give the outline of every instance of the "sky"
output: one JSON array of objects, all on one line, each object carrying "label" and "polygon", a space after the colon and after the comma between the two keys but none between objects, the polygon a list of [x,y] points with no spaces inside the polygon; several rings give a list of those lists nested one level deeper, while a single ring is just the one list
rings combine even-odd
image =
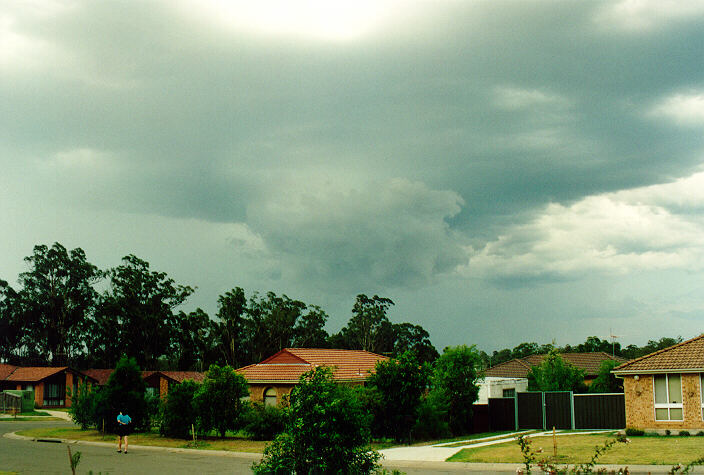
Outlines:
[{"label": "sky", "polygon": [[292,1],[185,0],[101,2],[76,0],[31,0],[5,3],[0,11],[0,277],[14,285],[36,243],[84,249],[89,261],[102,268],[117,266],[124,255],[135,254],[182,284],[198,287],[183,309],[201,308],[215,315],[217,296],[238,285],[249,293],[271,291],[323,307],[329,315],[328,331],[337,331],[348,321],[356,294],[381,295],[395,301],[390,320],[422,324],[437,347],[466,344],[490,351],[529,341],[577,344],[592,335],[640,345],[663,336],[697,336],[704,310],[704,2],[685,0],[534,1],[467,0],[424,2],[386,0]]}]

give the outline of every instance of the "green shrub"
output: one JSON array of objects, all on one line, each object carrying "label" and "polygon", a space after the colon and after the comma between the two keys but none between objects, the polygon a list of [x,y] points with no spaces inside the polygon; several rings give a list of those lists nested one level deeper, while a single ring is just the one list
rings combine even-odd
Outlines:
[{"label": "green shrub", "polygon": [[95,409],[96,396],[97,388],[93,388],[84,381],[78,385],[75,394],[71,394],[71,405],[69,412],[74,422],[79,425],[81,429],[85,430],[91,427],[99,426],[96,420]]},{"label": "green shrub", "polygon": [[685,430],[680,430],[678,434],[680,436],[689,436],[691,435],[689,431]]},{"label": "green shrub", "polygon": [[214,364],[210,367],[202,384],[198,387],[193,400],[200,428],[204,433],[215,429],[221,438],[225,437],[227,430],[234,430],[241,427],[244,405],[242,398],[249,395],[247,381],[230,366],[220,367]]},{"label": "green shrub", "polygon": [[337,473],[362,475],[372,473],[378,468],[379,454],[369,447],[369,429],[370,417],[364,409],[363,404],[352,389],[334,382],[331,368],[319,367],[301,376],[299,384],[295,386],[291,394],[289,407],[285,409],[286,417],[286,432],[281,433],[266,448],[261,462],[253,465],[254,474],[279,474],[288,473],[311,474]]},{"label": "green shrub", "polygon": [[704,436],[704,431],[698,431],[696,434],[696,436]]},{"label": "green shrub", "polygon": [[429,440],[445,438],[451,435],[450,427],[447,421],[447,414],[448,412],[447,403],[440,393],[432,392],[423,399],[417,411],[417,419],[413,429],[413,440]]},{"label": "green shrub", "polygon": [[640,429],[632,428],[627,428],[625,432],[625,435],[630,437],[635,436],[641,436],[645,435],[645,431]]},{"label": "green shrub", "polygon": [[165,403],[163,407],[161,421],[159,430],[162,435],[175,438],[188,439],[191,433],[191,425],[196,423],[197,415],[193,405],[194,396],[199,386],[200,385],[191,380],[187,380],[182,383],[171,388],[169,392]]},{"label": "green shrub", "polygon": [[285,420],[284,412],[280,407],[274,406],[270,406],[260,403],[253,403],[245,418],[246,422],[244,429],[254,440],[271,440],[284,430]]},{"label": "green shrub", "polygon": [[665,435],[667,436],[671,435],[671,431],[668,429],[665,430]]},{"label": "green shrub", "polygon": [[110,377],[106,386],[97,391],[95,397],[95,422],[98,427],[102,427],[103,420],[107,432],[115,432],[117,428],[116,416],[121,412],[130,416],[135,429],[149,429],[151,424],[149,407],[145,393],[146,387],[140,370],[134,358],[122,357]]}]

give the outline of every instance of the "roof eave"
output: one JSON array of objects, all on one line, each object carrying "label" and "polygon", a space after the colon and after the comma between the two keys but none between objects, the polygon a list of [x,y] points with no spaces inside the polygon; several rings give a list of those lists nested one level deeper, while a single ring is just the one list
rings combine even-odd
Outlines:
[{"label": "roof eave", "polygon": [[678,373],[704,373],[704,368],[688,368],[684,369],[672,368],[667,369],[653,369],[631,370],[625,370],[611,371],[615,376],[628,375],[640,375],[655,374]]}]

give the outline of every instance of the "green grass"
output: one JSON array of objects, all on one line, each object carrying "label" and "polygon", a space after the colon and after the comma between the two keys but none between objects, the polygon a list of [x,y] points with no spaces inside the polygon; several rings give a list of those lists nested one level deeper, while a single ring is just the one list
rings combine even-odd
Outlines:
[{"label": "green grass", "polygon": [[21,417],[4,417],[0,418],[0,422],[12,422],[45,421],[60,421],[64,419],[55,417],[44,417],[40,418],[34,417]]},{"label": "green grass", "polygon": [[[704,447],[700,438],[696,437],[662,436],[664,437],[632,437],[629,444],[617,444],[599,458],[598,463],[624,465],[642,464],[657,465],[671,465],[696,459],[704,455]],[[557,437],[558,455],[557,464],[575,464],[588,462],[594,453],[594,449],[613,437],[607,434],[602,435],[574,435]],[[447,460],[453,462],[493,462],[524,463],[518,444],[514,441],[495,445],[462,450]],[[532,449],[537,452],[541,447],[544,452],[537,454],[539,459],[552,457],[553,441],[551,436],[545,437],[532,437]]]},{"label": "green grass", "polygon": [[17,472],[9,472],[0,470],[0,475],[17,475]]},{"label": "green grass", "polygon": [[21,412],[18,416],[50,416],[50,414],[46,412],[33,410],[31,411],[25,412]]},{"label": "green grass", "polygon": [[[221,439],[211,436],[199,438],[197,446],[193,447],[192,441],[163,437],[153,431],[148,433],[134,433],[129,436],[129,443],[135,445],[156,446],[178,448],[194,448],[210,450],[219,450],[256,453],[262,453],[268,441],[256,441],[240,437],[228,437]],[[98,431],[92,430],[83,430],[73,427],[63,427],[59,428],[40,428],[18,431],[19,435],[38,438],[54,438],[89,441],[116,442],[116,436],[108,434],[104,435]]]}]

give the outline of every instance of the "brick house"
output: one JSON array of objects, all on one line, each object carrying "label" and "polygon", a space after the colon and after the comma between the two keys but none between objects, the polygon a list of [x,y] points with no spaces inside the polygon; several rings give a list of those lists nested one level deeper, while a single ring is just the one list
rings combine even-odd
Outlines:
[{"label": "brick house", "polygon": [[264,403],[268,405],[275,405],[281,402],[282,398],[290,393],[302,374],[319,366],[325,366],[333,368],[333,377],[335,381],[342,383],[362,386],[379,361],[387,361],[387,357],[361,350],[323,349],[305,348],[285,348],[259,363],[243,367],[235,370],[247,380],[250,393],[250,400]]},{"label": "brick house", "polygon": [[34,390],[35,407],[40,408],[65,407],[71,407],[71,399],[70,394],[74,393],[81,378],[95,384],[96,380],[90,376],[69,367],[22,367],[4,364],[0,364],[0,390]]},{"label": "brick house", "polygon": [[[205,374],[201,372],[189,371],[142,371],[142,377],[147,387],[147,393],[158,396],[163,400],[167,395],[170,388],[182,382],[187,379],[200,383],[204,380]],[[109,378],[114,369],[90,369],[83,372],[96,380],[96,384],[100,386],[107,384]]]},{"label": "brick house", "polygon": [[[489,398],[514,397],[517,392],[527,391],[528,385],[527,376],[532,367],[540,364],[546,356],[545,354],[538,354],[510,360],[492,367],[485,370],[479,384],[479,397],[476,404],[487,404]],[[601,364],[605,361],[614,361],[618,364],[625,363],[626,359],[603,352],[560,353],[564,361],[584,371],[585,375],[584,384],[589,386],[598,375]]]},{"label": "brick house", "polygon": [[626,407],[626,426],[634,428],[656,430],[704,430],[704,395],[702,391],[704,380],[704,334],[694,338],[630,361],[615,368],[612,372],[618,377],[623,379]]}]

